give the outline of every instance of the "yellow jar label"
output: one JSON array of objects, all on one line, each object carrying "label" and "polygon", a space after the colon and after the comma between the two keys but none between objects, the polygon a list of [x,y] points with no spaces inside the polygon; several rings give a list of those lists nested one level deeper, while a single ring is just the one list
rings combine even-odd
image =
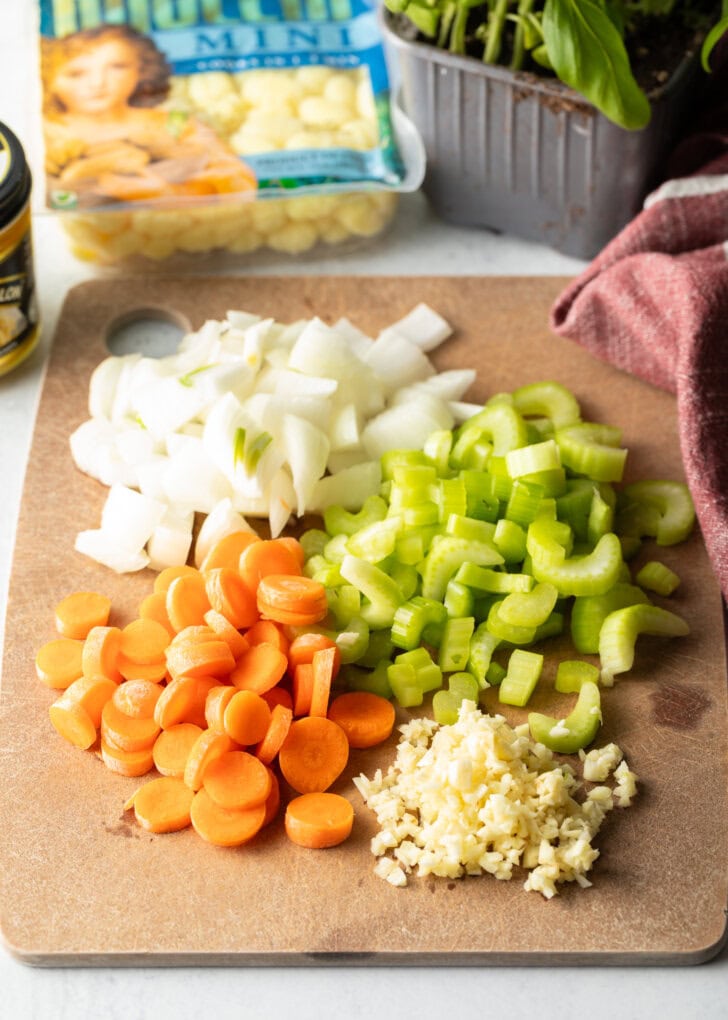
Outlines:
[{"label": "yellow jar label", "polygon": [[8,362],[15,363],[23,346],[32,346],[36,339],[38,319],[33,268],[32,245],[29,213],[27,207],[14,222],[0,232],[0,373]]},{"label": "yellow jar label", "polygon": [[0,130],[0,186],[1,188],[10,170],[12,163],[10,149],[5,135]]}]

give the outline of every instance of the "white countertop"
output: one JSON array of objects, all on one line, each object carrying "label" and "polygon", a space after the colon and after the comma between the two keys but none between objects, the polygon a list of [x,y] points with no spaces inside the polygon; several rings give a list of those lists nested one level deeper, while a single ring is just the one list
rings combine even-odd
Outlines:
[{"label": "white countertop", "polygon": [[[347,1015],[350,1020],[367,1017],[425,1018],[442,1016],[454,1008],[462,1019],[484,1015],[539,1016],[540,1020],[577,1018],[635,1020],[660,1016],[663,1020],[724,1017],[728,1009],[728,948],[707,965],[681,968],[335,968],[37,969],[22,965],[0,947],[0,1014],[11,1020],[42,1020],[129,1017],[138,1020],[169,1014],[181,1020],[201,1016],[271,1020],[296,1014],[299,1020]],[[419,195],[404,200],[392,231],[382,240],[356,254],[332,261],[285,263],[260,270],[288,274],[346,272],[353,274],[521,274],[572,275],[584,264],[544,248],[512,238],[448,227],[435,219]],[[56,319],[67,289],[91,276],[89,268],[73,260],[53,218],[39,212],[34,217],[35,260],[44,329],[40,347],[27,363],[0,380],[0,462],[4,492],[0,505],[0,617],[4,612],[16,520],[38,396]],[[0,120],[8,124],[36,159],[34,0],[0,0]]]}]

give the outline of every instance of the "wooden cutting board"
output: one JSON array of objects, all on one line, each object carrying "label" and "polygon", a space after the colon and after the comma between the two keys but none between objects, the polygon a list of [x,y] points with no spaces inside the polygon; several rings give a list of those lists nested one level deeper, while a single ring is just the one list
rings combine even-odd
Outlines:
[{"label": "wooden cutting board", "polygon": [[[671,604],[691,623],[691,636],[676,642],[640,637],[635,670],[603,695],[605,723],[599,741],[617,740],[641,781],[635,806],[610,813],[601,834],[591,890],[569,885],[551,902],[522,889],[522,875],[508,883],[485,877],[456,881],[412,879],[407,889],[395,889],[374,876],[369,844],[376,825],[348,779],[391,761],[394,745],[352,755],[351,768],[337,786],[356,806],[355,830],[349,842],[333,851],[307,851],[290,844],[276,822],[247,847],[227,851],[206,845],[192,830],[156,837],[137,827],[122,805],[140,782],[112,775],[92,752],[77,751],[54,734],[46,712],[55,695],[35,679],[33,661],[38,646],[53,636],[53,606],[72,589],[97,588],[114,596],[114,622],[126,623],[151,585],[151,574],[117,577],[72,551],[76,530],[96,526],[106,491],[72,467],[68,434],[85,418],[89,374],[106,353],[105,340],[116,324],[149,312],[194,326],[236,307],[286,320],[318,315],[331,323],[343,314],[372,333],[425,299],[455,326],[455,335],[434,357],[440,366],[478,368],[474,400],[542,378],[556,378],[576,391],[586,418],[620,424],[629,450],[629,477],[682,477],[673,398],[596,360],[575,345],[549,335],[547,309],[566,281],[552,278],[337,278],[170,279],[96,280],[71,290],[62,311],[41,399],[21,508],[10,587],[0,709],[0,917],[5,944],[22,961],[35,964],[351,964],[696,963],[712,957],[723,939],[728,898],[726,662],[721,601],[700,537],[659,553],[684,579]],[[559,709],[547,688],[529,706],[555,713]],[[561,646],[554,642],[542,686],[546,688]],[[513,722],[525,718],[521,710],[504,711]],[[494,692],[489,711],[501,711]]]}]

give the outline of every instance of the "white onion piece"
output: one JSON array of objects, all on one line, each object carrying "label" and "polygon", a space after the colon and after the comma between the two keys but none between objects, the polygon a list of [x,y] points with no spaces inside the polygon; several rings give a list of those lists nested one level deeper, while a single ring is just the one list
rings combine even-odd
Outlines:
[{"label": "white onion piece", "polygon": [[119,542],[129,550],[142,550],[148,541],[154,529],[163,517],[166,509],[165,505],[159,501],[150,498],[135,490],[122,485],[111,485],[101,515],[101,530],[110,535],[116,535]]},{"label": "white onion piece", "polygon": [[76,465],[82,472],[100,480],[103,468],[111,456],[115,446],[116,430],[106,418],[91,418],[79,425],[70,436],[69,442],[72,456]]},{"label": "white onion piece", "polygon": [[163,484],[168,503],[207,514],[221,499],[232,496],[232,487],[229,481],[207,457],[201,440],[190,439],[189,443],[182,447],[170,458],[163,475]]},{"label": "white onion piece", "polygon": [[148,566],[149,558],[146,552],[131,550],[119,544],[117,535],[106,532],[102,529],[91,529],[79,532],[76,537],[74,547],[78,552],[119,573],[127,573],[139,571]]},{"label": "white onion piece", "polygon": [[184,565],[187,561],[192,542],[192,533],[194,518],[194,513],[181,515],[168,510],[155,528],[147,544],[147,550],[150,568],[159,571],[166,567]]},{"label": "white onion piece", "polygon": [[435,373],[435,368],[420,348],[405,337],[390,330],[385,334],[381,334],[373,343],[366,362],[380,380],[386,394],[390,396],[402,387],[428,378]]},{"label": "white onion piece", "polygon": [[455,401],[449,401],[449,408],[453,416],[455,424],[461,424],[466,421],[477,413],[482,410],[482,404],[477,404],[469,402]]},{"label": "white onion piece", "polygon": [[360,447],[361,431],[361,425],[360,416],[355,405],[351,402],[341,406],[334,415],[329,428],[330,447],[331,451],[351,450]]},{"label": "white onion piece", "polygon": [[141,356],[115,357],[111,356],[104,359],[94,370],[90,378],[88,404],[89,413],[92,418],[111,418],[118,383],[125,361],[130,357],[135,357],[135,361]]},{"label": "white onion piece", "polygon": [[274,538],[281,534],[291,516],[295,511],[297,496],[290,477],[286,471],[280,470],[271,481],[269,488],[269,497],[267,511],[271,535]]},{"label": "white onion piece", "polygon": [[322,478],[315,485],[310,500],[309,509],[313,512],[321,512],[329,506],[341,505],[346,509],[354,511],[359,509],[367,497],[378,493],[382,480],[380,463],[377,459],[363,462]]},{"label": "white onion piece", "polygon": [[145,385],[136,397],[136,411],[143,424],[155,438],[162,439],[178,430],[196,416],[204,405],[204,399],[199,390],[192,386],[184,386],[175,378],[167,377]]},{"label": "white onion piece", "polygon": [[296,512],[299,516],[306,512],[313,489],[318,479],[323,476],[327,466],[330,444],[326,434],[306,420],[293,415],[286,415],[283,420],[282,442],[286,460],[290,467],[296,499]]},{"label": "white onion piece", "polygon": [[436,430],[448,427],[421,408],[416,401],[410,400],[389,408],[368,423],[362,432],[362,444],[370,459],[379,458],[386,451],[395,448],[422,449],[428,436]]},{"label": "white onion piece", "polygon": [[338,335],[342,337],[347,343],[353,354],[361,360],[365,361],[373,339],[357,327],[347,317],[342,317],[335,323],[334,328]]},{"label": "white onion piece", "polygon": [[452,335],[452,328],[446,320],[425,303],[421,303],[416,306],[406,315],[389,328],[405,337],[426,352],[434,349]]},{"label": "white onion piece", "polygon": [[459,400],[474,383],[476,376],[475,370],[467,369],[456,369],[443,371],[416,385],[446,400]]}]

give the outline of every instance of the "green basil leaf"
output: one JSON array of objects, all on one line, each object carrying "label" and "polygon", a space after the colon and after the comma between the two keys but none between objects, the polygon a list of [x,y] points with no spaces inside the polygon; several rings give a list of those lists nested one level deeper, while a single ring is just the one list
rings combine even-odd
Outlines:
[{"label": "green basil leaf", "polygon": [[592,0],[546,0],[543,16],[543,31],[547,52],[557,75],[563,82],[584,96],[608,118],[622,127],[633,130],[643,128],[650,121],[651,111],[649,101],[634,79],[625,47],[619,32],[605,10]]}]

